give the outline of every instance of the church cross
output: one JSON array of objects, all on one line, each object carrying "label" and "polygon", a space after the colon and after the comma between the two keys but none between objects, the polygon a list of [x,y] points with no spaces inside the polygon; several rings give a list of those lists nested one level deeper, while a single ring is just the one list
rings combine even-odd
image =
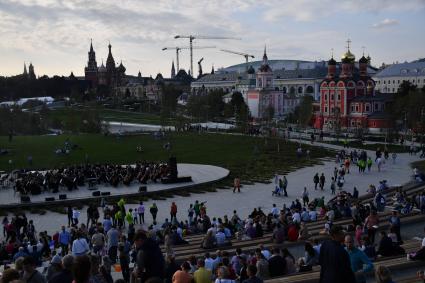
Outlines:
[{"label": "church cross", "polygon": [[350,45],[351,41],[349,38],[346,42],[347,42],[347,49],[349,50],[350,49]]}]

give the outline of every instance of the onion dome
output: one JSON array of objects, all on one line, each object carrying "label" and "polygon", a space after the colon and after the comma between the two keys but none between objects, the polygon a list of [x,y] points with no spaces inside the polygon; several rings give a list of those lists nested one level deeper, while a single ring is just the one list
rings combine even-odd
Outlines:
[{"label": "onion dome", "polygon": [[163,80],[163,77],[161,73],[158,73],[155,79],[156,80]]},{"label": "onion dome", "polygon": [[252,65],[248,68],[247,73],[250,74],[255,74],[255,71]]},{"label": "onion dome", "polygon": [[348,49],[346,53],[344,53],[341,57],[341,61],[344,63],[353,63],[355,60],[355,55],[351,53],[349,49]]},{"label": "onion dome", "polygon": [[125,73],[126,69],[122,63],[122,60],[120,64],[118,67],[118,71],[121,73]]},{"label": "onion dome", "polygon": [[336,65],[337,63],[335,59],[334,60],[333,55],[329,61],[328,60],[328,65]]},{"label": "onion dome", "polygon": [[360,58],[359,63],[362,63],[366,64],[370,61],[368,60],[364,55]]}]

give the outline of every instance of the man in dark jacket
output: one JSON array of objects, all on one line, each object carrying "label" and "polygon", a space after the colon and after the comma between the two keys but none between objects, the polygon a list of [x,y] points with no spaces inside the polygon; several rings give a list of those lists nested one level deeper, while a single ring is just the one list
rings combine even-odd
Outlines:
[{"label": "man in dark jacket", "polygon": [[320,248],[319,265],[321,266],[320,275],[320,283],[355,283],[355,277],[351,267],[350,259],[348,254],[342,245],[342,243],[344,240],[344,234],[342,230],[342,227],[338,225],[333,225],[330,232],[332,240],[328,240],[323,243]]},{"label": "man in dark jacket", "polygon": [[270,257],[268,261],[269,265],[269,271],[270,277],[275,277],[284,275],[284,271],[286,270],[286,260],[280,255],[280,251],[279,248],[275,247],[272,251],[272,256]]},{"label": "man in dark jacket", "polygon": [[71,255],[67,255],[63,257],[62,262],[63,269],[58,273],[52,276],[52,278],[47,282],[50,283],[72,283],[73,279],[72,268],[73,270],[74,257]]},{"label": "man in dark jacket", "polygon": [[254,265],[248,265],[247,269],[247,273],[249,278],[243,281],[243,283],[263,283],[263,280],[256,276],[257,271],[257,267]]},{"label": "man in dark jacket", "polygon": [[151,239],[146,236],[145,232],[139,231],[136,235],[134,241],[137,251],[137,264],[136,275],[141,281],[143,283],[150,278],[154,277],[158,277],[162,279],[164,276],[164,260],[163,255],[159,246],[155,241]]}]

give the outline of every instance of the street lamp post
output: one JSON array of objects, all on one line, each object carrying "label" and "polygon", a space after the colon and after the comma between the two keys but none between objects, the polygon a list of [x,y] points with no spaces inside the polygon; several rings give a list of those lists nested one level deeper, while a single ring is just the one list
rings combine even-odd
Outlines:
[{"label": "street lamp post", "polygon": [[424,130],[424,126],[425,110],[423,106],[421,109],[421,132],[420,130],[421,134],[421,150],[423,146],[423,140]]}]

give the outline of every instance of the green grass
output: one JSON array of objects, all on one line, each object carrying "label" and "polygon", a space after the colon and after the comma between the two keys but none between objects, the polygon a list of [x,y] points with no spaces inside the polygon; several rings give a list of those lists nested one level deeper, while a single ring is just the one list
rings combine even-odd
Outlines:
[{"label": "green grass", "polygon": [[[147,113],[136,112],[116,110],[111,109],[97,108],[85,108],[90,110],[98,111],[99,115],[103,120],[108,121],[113,121],[133,123],[161,125],[161,120],[159,115]],[[51,110],[48,115],[47,119],[57,119],[62,121],[66,121],[68,117],[71,113],[80,112],[82,111],[82,109],[74,108],[62,108],[64,109]],[[174,120],[168,119],[164,121],[165,125],[171,125]]]},{"label": "green grass", "polygon": [[[0,137],[0,148],[5,148],[11,150],[9,154],[0,156],[0,170],[9,171],[16,168],[31,168],[35,169],[54,168],[69,164],[79,164],[84,163],[86,153],[89,157],[89,162],[109,162],[119,164],[129,164],[140,160],[159,161],[168,159],[170,152],[164,150],[163,146],[167,141],[171,142],[172,148],[171,153],[177,157],[178,162],[216,165],[228,168],[235,175],[240,175],[243,181],[254,180],[266,180],[277,172],[283,172],[310,165],[316,164],[318,158],[333,156],[328,150],[313,148],[307,145],[302,147],[311,149],[311,159],[302,158],[298,159],[295,154],[297,145],[293,143],[286,143],[277,139],[267,139],[236,135],[218,134],[176,133],[170,133],[165,140],[156,140],[150,135],[142,135],[117,137],[92,134],[49,136],[16,136],[10,144],[7,137]],[[63,148],[64,144],[68,138],[72,144],[77,144],[79,148],[71,151],[70,155],[55,155],[54,150],[58,148]],[[28,167],[27,158],[30,154],[33,158],[33,167]],[[143,152],[139,153],[135,150],[139,146],[143,147]],[[13,160],[12,167],[8,163],[9,159]],[[278,142],[280,146],[280,152],[277,152]]]},{"label": "green grass", "polygon": [[[350,141],[349,143],[349,147],[368,150],[375,151],[379,148],[383,151],[385,147],[387,147],[389,152],[392,153],[394,152],[399,153],[403,153],[408,152],[408,148],[404,146],[393,144],[389,144],[385,145],[384,143],[375,143],[361,144],[360,142],[356,141]],[[343,146],[343,140],[338,141],[340,142],[335,141],[331,141],[327,143]]]}]

